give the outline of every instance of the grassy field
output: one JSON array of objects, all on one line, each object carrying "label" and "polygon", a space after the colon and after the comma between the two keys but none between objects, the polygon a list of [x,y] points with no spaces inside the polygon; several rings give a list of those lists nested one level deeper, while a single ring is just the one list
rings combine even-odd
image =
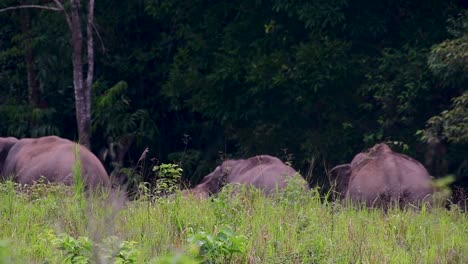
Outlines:
[{"label": "grassy field", "polygon": [[257,192],[232,196],[228,189],[216,198],[205,200],[184,198],[177,195],[170,198],[151,199],[143,194],[140,199],[123,204],[115,199],[105,199],[101,197],[87,197],[69,187],[40,185],[19,192],[13,182],[0,183],[0,263],[233,263],[468,263],[468,215],[457,209],[436,208],[416,210],[391,209],[387,213],[378,209],[360,209],[322,201],[316,191],[305,194],[294,190],[289,190],[272,198],[267,198]]}]

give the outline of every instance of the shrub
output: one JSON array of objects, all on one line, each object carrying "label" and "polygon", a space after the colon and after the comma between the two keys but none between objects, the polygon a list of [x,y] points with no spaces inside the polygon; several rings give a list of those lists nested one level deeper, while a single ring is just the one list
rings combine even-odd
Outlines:
[{"label": "shrub", "polygon": [[45,236],[45,240],[49,240],[56,248],[60,250],[63,256],[63,263],[80,264],[94,263],[97,261],[93,261],[93,253],[97,253],[97,257],[106,259],[105,263],[124,264],[130,264],[137,263],[139,252],[135,247],[137,242],[131,241],[120,241],[117,237],[113,236],[103,239],[102,243],[98,244],[94,243],[88,237],[82,236],[75,238],[65,233],[59,234],[57,237],[51,230],[47,230],[42,234]]},{"label": "shrub", "polygon": [[176,164],[164,164],[165,163],[152,167],[156,175],[156,180],[153,192],[155,196],[163,196],[171,194],[180,189],[181,178],[183,170]]},{"label": "shrub", "polygon": [[203,263],[223,263],[230,260],[234,254],[244,254],[246,249],[247,238],[242,235],[236,235],[231,228],[227,226],[223,228],[214,236],[203,231],[190,235],[188,239],[188,242],[197,244],[199,247],[199,251],[197,257],[202,260]]}]

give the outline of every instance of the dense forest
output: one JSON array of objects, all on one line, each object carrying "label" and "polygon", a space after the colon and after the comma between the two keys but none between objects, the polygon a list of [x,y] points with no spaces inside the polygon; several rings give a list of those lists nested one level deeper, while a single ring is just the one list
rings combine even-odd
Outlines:
[{"label": "dense forest", "polygon": [[[357,0],[238,0],[140,0],[124,1],[102,0],[2,0],[0,6],[0,136],[33,137],[53,134],[85,143],[103,160],[109,171],[133,174],[137,165],[159,162],[177,162],[184,168],[184,176],[195,184],[222,159],[232,157],[247,157],[257,154],[271,154],[291,163],[313,184],[326,185],[325,172],[334,165],[349,162],[356,153],[379,142],[391,142],[396,150],[409,154],[423,163],[435,178],[453,174],[459,183],[468,182],[468,3],[458,0],[389,0],[379,1]],[[131,181],[151,180],[151,172],[137,178],[129,174]],[[146,154],[146,162],[141,161],[142,152]]]}]

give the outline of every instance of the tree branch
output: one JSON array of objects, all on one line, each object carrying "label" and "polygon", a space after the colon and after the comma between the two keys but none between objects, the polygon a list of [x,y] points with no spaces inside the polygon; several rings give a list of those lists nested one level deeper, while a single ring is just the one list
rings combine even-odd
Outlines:
[{"label": "tree branch", "polygon": [[61,11],[63,11],[67,24],[68,24],[71,31],[72,33],[72,25],[71,20],[69,15],[66,11],[62,4],[61,4],[60,0],[53,0],[57,6],[58,6]]},{"label": "tree branch", "polygon": [[19,6],[9,7],[1,9],[0,8],[0,12],[3,12],[11,10],[22,9],[32,8],[37,9],[42,9],[56,11],[62,11],[62,9],[54,7],[38,5],[21,5]]},{"label": "tree branch", "polygon": [[104,43],[100,34],[99,31],[98,31],[96,26],[94,22],[93,24],[93,28],[100,41],[102,49],[105,54],[106,51],[106,47],[105,49]]}]

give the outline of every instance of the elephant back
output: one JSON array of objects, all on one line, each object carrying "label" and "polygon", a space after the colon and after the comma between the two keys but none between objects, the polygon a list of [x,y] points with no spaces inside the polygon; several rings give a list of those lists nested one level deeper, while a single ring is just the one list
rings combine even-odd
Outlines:
[{"label": "elephant back", "polygon": [[30,138],[20,139],[11,149],[6,159],[4,171],[9,174],[14,175],[17,182],[21,184],[31,184],[43,177],[49,182],[58,182],[66,184],[73,184],[73,169],[77,164],[77,157],[79,157],[82,176],[86,186],[93,188],[100,186],[110,186],[110,180],[102,164],[93,153],[84,147],[67,139],[60,138],[55,136],[49,136],[34,139]]},{"label": "elephant back", "polygon": [[384,203],[390,200],[397,201],[401,203],[418,203],[428,196],[432,193],[431,183],[431,179],[427,171],[421,163],[405,155],[394,152],[385,144],[378,144],[366,152],[358,154],[351,163],[351,175],[348,188],[347,197],[356,200],[367,201],[367,203],[372,204],[379,200]]}]

